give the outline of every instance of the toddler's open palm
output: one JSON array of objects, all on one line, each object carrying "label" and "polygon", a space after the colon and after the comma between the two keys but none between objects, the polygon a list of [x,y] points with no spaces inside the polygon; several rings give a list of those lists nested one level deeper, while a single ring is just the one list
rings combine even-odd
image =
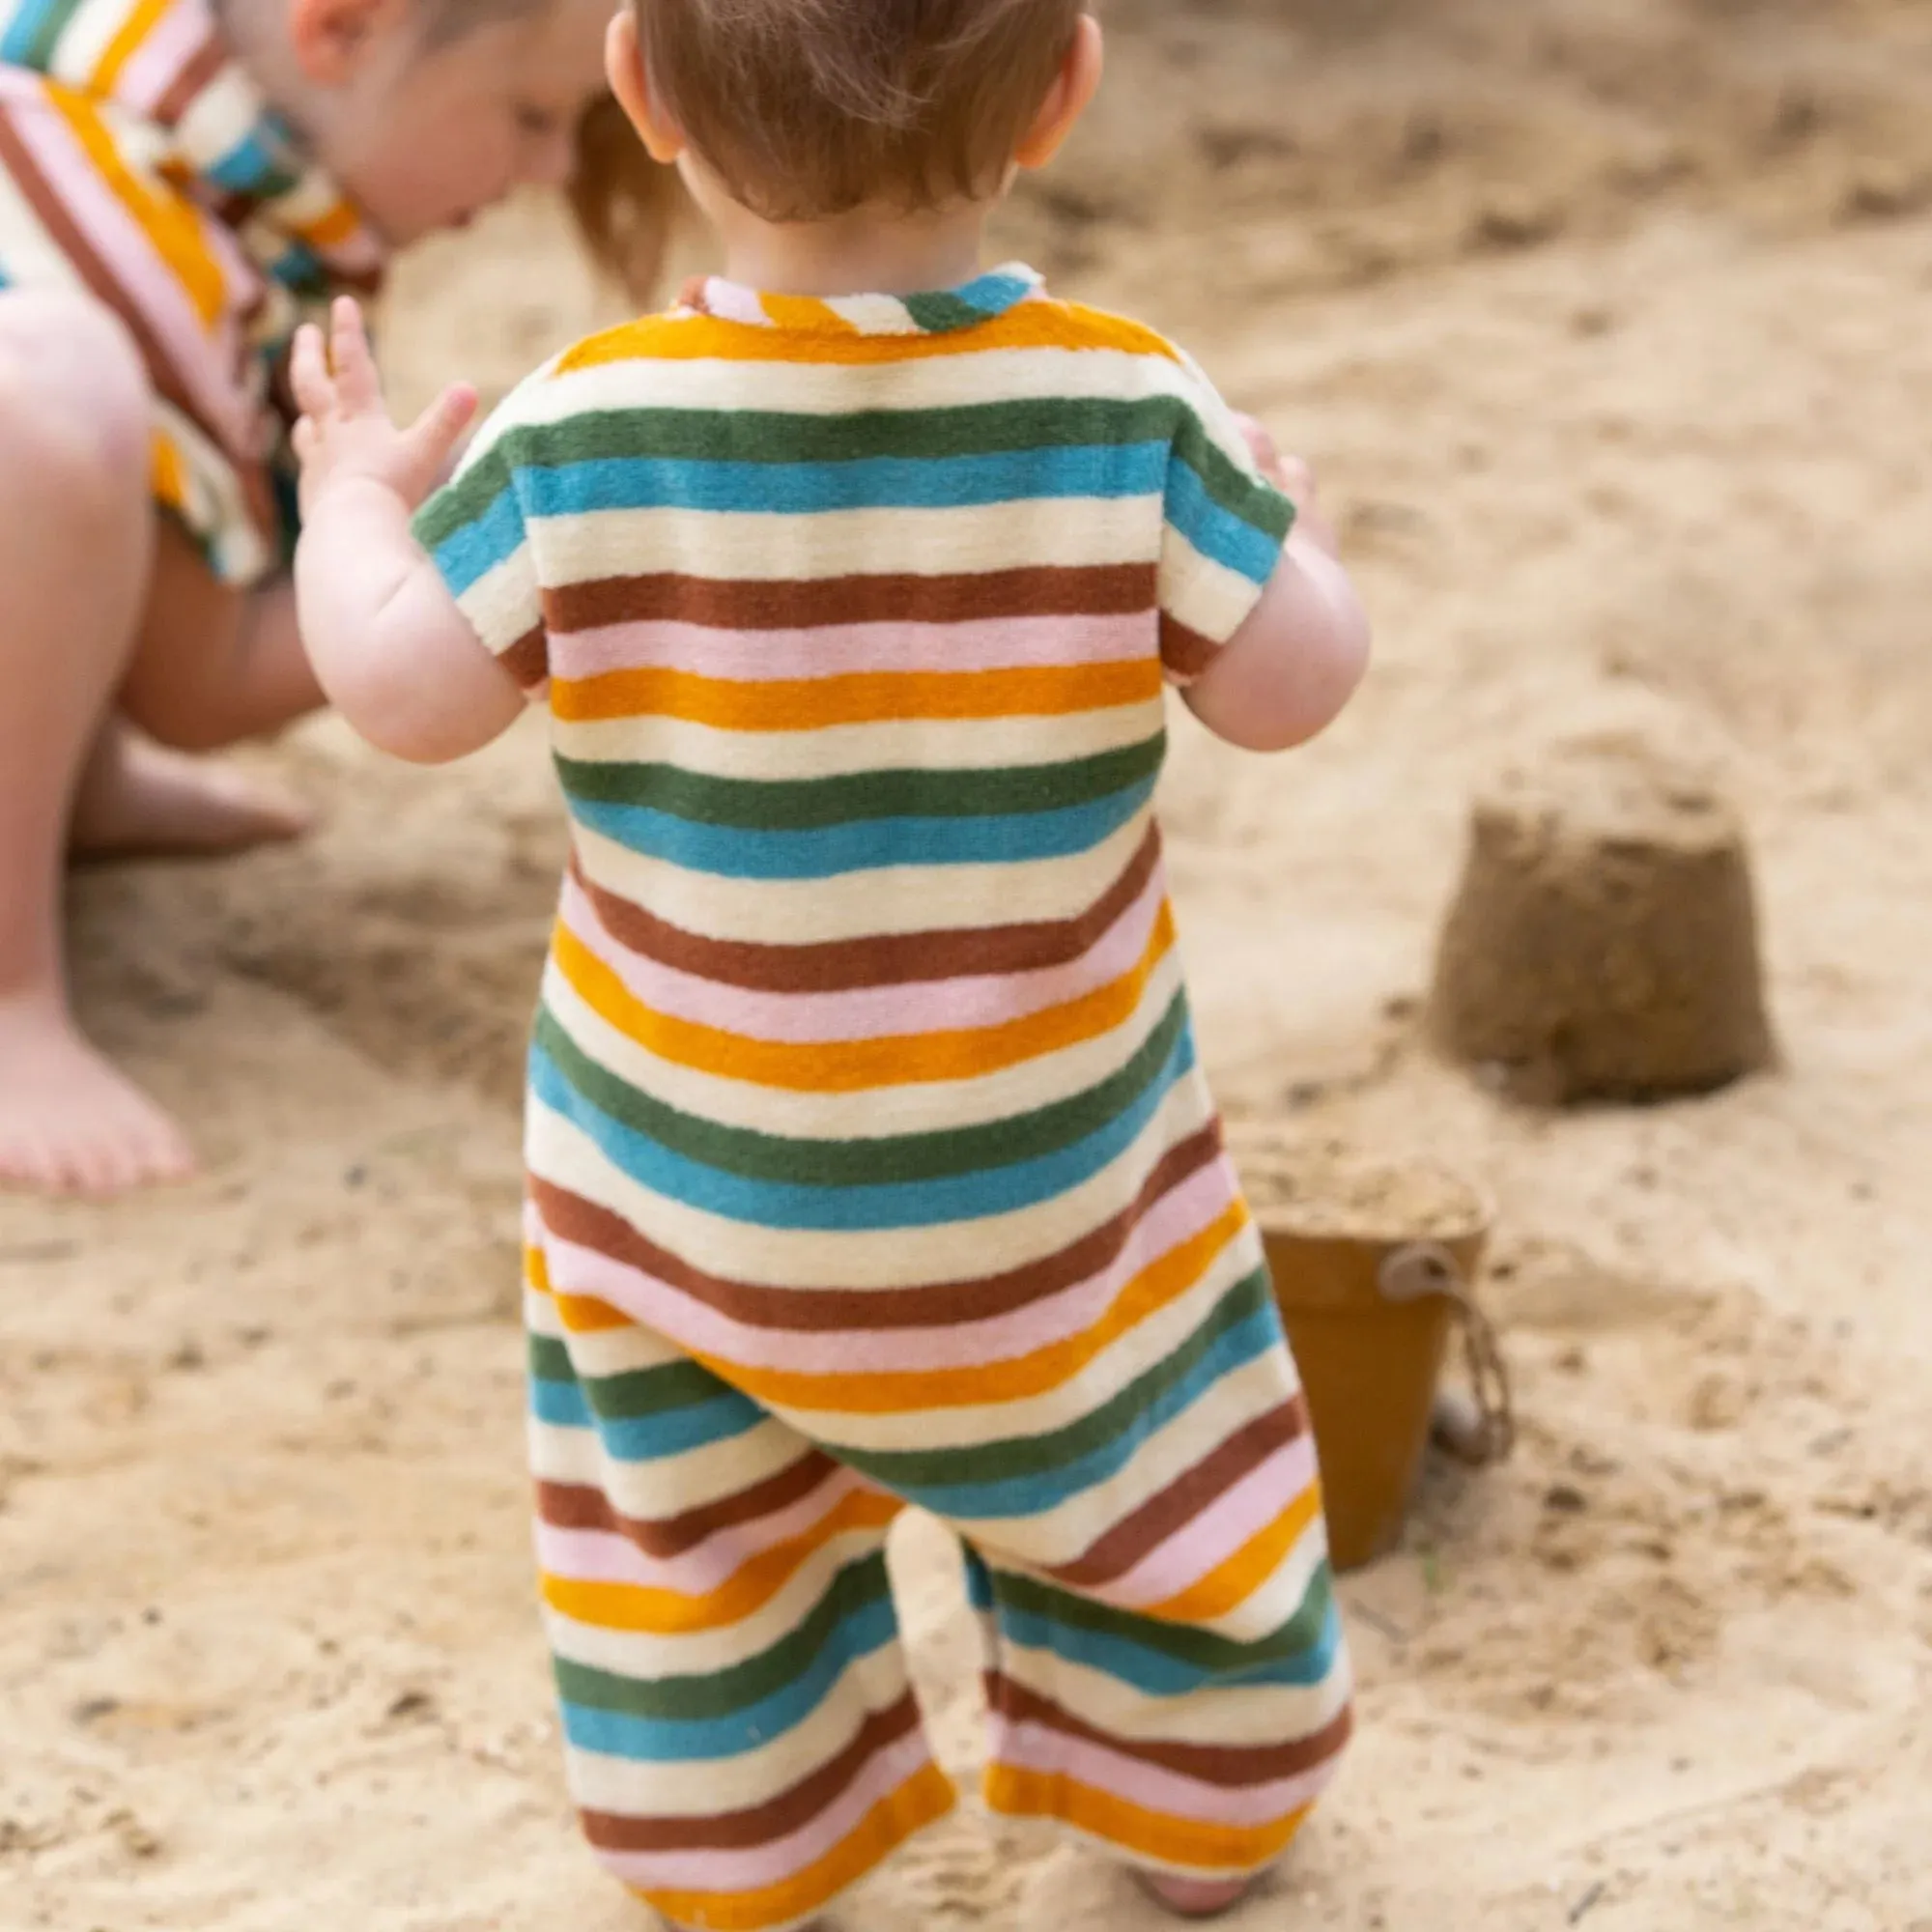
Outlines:
[{"label": "toddler's open palm", "polygon": [[476,392],[467,385],[453,385],[412,425],[399,429],[388,412],[357,302],[345,297],[333,305],[327,343],[319,327],[308,326],[298,333],[291,361],[291,386],[302,413],[294,431],[294,448],[301,466],[301,498],[304,517],[310,517],[325,495],[348,483],[368,482],[391,492],[412,513],[437,485],[476,408]]}]

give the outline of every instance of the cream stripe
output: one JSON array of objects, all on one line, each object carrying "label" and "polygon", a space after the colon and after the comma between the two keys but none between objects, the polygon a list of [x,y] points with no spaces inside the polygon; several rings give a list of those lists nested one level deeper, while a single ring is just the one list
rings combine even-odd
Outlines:
[{"label": "cream stripe", "polygon": [[1194,1691],[1183,1697],[1151,1698],[1099,1670],[1041,1651],[1002,1646],[1001,1669],[1017,1683],[1054,1700],[1078,1717],[1117,1737],[1179,1744],[1266,1747],[1318,1735],[1347,1708],[1352,1690],[1344,1650],[1328,1675],[1315,1686],[1248,1686]]},{"label": "cream stripe", "polygon": [[[1186,1293],[1121,1335],[1066,1383],[1035,1397],[964,1407],[938,1407],[875,1416],[777,1406],[781,1419],[800,1418],[834,1450],[885,1451],[957,1449],[963,1451],[1000,1441],[1046,1435],[1083,1420],[1180,1346],[1247,1269],[1248,1257],[1237,1242],[1223,1252]],[[1027,1527],[1009,1522],[992,1526],[994,1541],[1027,1535]],[[962,1474],[971,1480],[971,1464],[962,1463]]]},{"label": "cream stripe", "polygon": [[1132,400],[1169,395],[1196,403],[1199,391],[1179,365],[1158,355],[1098,347],[995,350],[864,366],[863,370],[798,363],[708,359],[613,362],[582,366],[546,380],[542,373],[516,390],[503,419],[523,423],[556,422],[598,410],[657,408],[696,411],[773,411],[838,416],[851,412],[857,380],[871,410],[915,411],[1022,401]]},{"label": "cream stripe", "polygon": [[890,1708],[904,1695],[908,1682],[905,1663],[895,1645],[850,1665],[837,1692],[801,1723],[764,1747],[696,1767],[683,1763],[649,1764],[576,1751],[569,1752],[569,1781],[574,1798],[582,1808],[643,1817],[708,1817],[757,1806],[781,1796],[848,1747],[868,1714]]},{"label": "cream stripe", "polygon": [[1163,537],[1160,592],[1163,609],[1181,623],[1216,642],[1227,642],[1257,604],[1262,589],[1253,581],[1202,554],[1170,526]]},{"label": "cream stripe", "polygon": [[973,929],[1065,919],[1099,901],[1125,870],[1148,834],[1145,812],[1096,847],[1072,857],[1015,866],[916,867],[803,881],[742,881],[689,871],[639,854],[579,825],[573,832],[582,867],[593,881],[688,932],[713,939],[769,944],[776,934],[792,946],[940,930]]},{"label": "cream stripe", "polygon": [[1095,1037],[976,1079],[867,1089],[843,1094],[790,1092],[701,1071],[660,1058],[603,1019],[577,994],[554,959],[544,979],[544,997],[564,1032],[591,1060],[633,1088],[694,1118],[729,1127],[816,1141],[863,1140],[916,1133],[941,1133],[1001,1122],[1067,1099],[1112,1076],[1130,1060],[1160,1023],[1182,981],[1178,951],[1171,946],[1131,1011],[1120,1024]]},{"label": "cream stripe", "polygon": [[1142,1442],[1131,1460],[1118,1474],[1049,1511],[1020,1521],[958,1518],[956,1525],[996,1561],[1030,1570],[1047,1570],[1079,1560],[1103,1534],[1164,1491],[1243,1427],[1280,1406],[1294,1388],[1282,1351],[1272,1351],[1222,1377],[1210,1400],[1193,1404],[1163,1430]]},{"label": "cream stripe", "polygon": [[[668,1461],[628,1463],[607,1456],[594,1430],[546,1423],[531,1415],[527,1422],[528,1453],[533,1472],[540,1480],[602,1487],[619,1513],[645,1521],[730,1497],[789,1466],[800,1451],[796,1436],[780,1423],[763,1424],[735,1437],[687,1451]],[[676,1510],[666,1510],[668,1472],[674,1471]]]},{"label": "cream stripe", "polygon": [[1007,718],[960,721],[912,719],[792,731],[731,731],[657,714],[584,723],[552,719],[552,743],[561,755],[589,762],[673,764],[688,770],[746,781],[782,782],[896,770],[936,773],[1061,763],[1140,744],[1164,728],[1165,709],[1158,699],[1055,718]]},{"label": "cream stripe", "polygon": [[1112,1164],[1082,1185],[1016,1212],[962,1224],[853,1232],[766,1229],[719,1217],[657,1194],[615,1168],[582,1131],[533,1099],[529,1111],[527,1144],[533,1173],[610,1209],[675,1255],[728,1258],[732,1277],[749,1283],[803,1290],[817,1288],[887,1289],[919,1287],[1018,1268],[1057,1253],[1129,1208],[1163,1152],[1208,1123],[1212,1108],[1202,1082],[1178,1082],[1139,1138]]},{"label": "cream stripe", "polygon": [[679,509],[608,510],[530,521],[531,537],[543,558],[542,575],[551,586],[670,571],[726,582],[814,581],[877,570],[888,557],[895,570],[958,572],[1109,566],[1145,558],[1155,550],[1162,502],[1150,495],[1123,498],[1071,497],[1045,504],[1024,499],[976,507],[889,508],[785,515]]}]

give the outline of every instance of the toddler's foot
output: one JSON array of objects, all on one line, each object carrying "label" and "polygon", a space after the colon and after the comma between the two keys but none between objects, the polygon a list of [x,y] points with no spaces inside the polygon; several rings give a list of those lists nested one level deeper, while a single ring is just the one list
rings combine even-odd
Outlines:
[{"label": "toddler's foot", "polygon": [[75,856],[92,859],[130,856],[214,856],[297,838],[311,828],[315,814],[293,796],[234,770],[155,745],[124,724],[111,725],[95,753],[75,798],[70,844]]},{"label": "toddler's foot", "polygon": [[0,1186],[102,1197],[190,1176],[196,1163],[188,1144],[168,1117],[78,1035],[59,999],[43,991],[0,998]]},{"label": "toddler's foot", "polygon": [[1254,1880],[1205,1880],[1144,1872],[1138,1875],[1149,1891],[1170,1912],[1182,1918],[1197,1920],[1217,1918],[1242,1902],[1254,1890]]}]

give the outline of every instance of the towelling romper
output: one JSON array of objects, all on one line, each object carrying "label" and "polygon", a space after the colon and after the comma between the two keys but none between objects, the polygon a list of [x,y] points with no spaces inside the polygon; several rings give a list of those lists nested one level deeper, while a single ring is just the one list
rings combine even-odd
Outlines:
[{"label": "towelling romper", "polygon": [[574,841],[529,1066],[527,1299],[540,1562],[575,1798],[609,1866],[674,1922],[753,1932],[804,1921],[953,1802],[923,1740],[890,1602],[882,1544],[902,1506],[923,1506],[958,1530],[986,1639],[995,1809],[1059,1820],[1141,1865],[1244,1875],[1276,1860],[1337,1766],[1350,1726],[1350,1677],[1331,1587],[1307,1409],[1195,1052],[1151,804],[1164,746],[1163,680],[1194,677],[1255,606],[1292,521],[1204,377],[1149,330],[1044,298],[1030,271],[1006,270],[941,296],[817,301],[696,284],[677,310],[591,339],[530,378],[495,417],[418,529],[482,640],[547,700]]},{"label": "towelling romper", "polygon": [[185,530],[221,582],[245,587],[288,562],[294,536],[294,471],[286,448],[287,413],[274,404],[276,373],[298,323],[333,293],[372,291],[381,275],[382,248],[360,214],[307,156],[234,58],[206,0],[0,0],[0,288],[54,288],[91,296],[119,315],[141,352],[155,400],[151,486],[157,507]]}]

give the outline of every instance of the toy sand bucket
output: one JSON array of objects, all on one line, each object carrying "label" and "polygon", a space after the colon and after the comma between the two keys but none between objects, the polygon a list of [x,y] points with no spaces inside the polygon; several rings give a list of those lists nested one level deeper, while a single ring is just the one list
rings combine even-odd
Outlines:
[{"label": "toy sand bucket", "polygon": [[[1229,1141],[1264,1240],[1277,1296],[1305,1387],[1321,1462],[1332,1556],[1337,1571],[1355,1569],[1388,1552],[1399,1539],[1432,1431],[1445,1450],[1473,1466],[1500,1461],[1514,1445],[1514,1425],[1506,1365],[1474,1293],[1493,1222],[1493,1208],[1477,1188],[1454,1175],[1428,1167],[1377,1165],[1251,1129],[1230,1129]],[[1451,1333],[1460,1333],[1468,1371],[1468,1395],[1438,1391]]]}]

